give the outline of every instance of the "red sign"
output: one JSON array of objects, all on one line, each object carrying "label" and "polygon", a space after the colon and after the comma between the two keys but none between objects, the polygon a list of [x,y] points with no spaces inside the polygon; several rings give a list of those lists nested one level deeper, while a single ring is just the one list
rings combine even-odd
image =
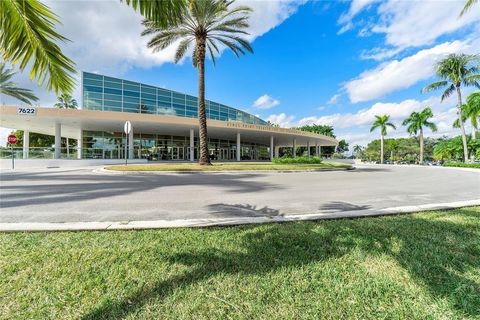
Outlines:
[{"label": "red sign", "polygon": [[14,135],[12,134],[8,136],[7,140],[9,144],[13,145],[17,143],[17,137]]}]

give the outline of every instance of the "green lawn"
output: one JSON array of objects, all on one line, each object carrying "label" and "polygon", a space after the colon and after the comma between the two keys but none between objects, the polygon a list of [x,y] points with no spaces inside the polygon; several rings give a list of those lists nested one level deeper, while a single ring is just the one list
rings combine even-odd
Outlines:
[{"label": "green lawn", "polygon": [[276,164],[269,162],[244,162],[238,163],[234,162],[226,163],[215,163],[211,166],[202,166],[197,163],[154,163],[146,164],[118,165],[107,166],[105,169],[117,171],[232,171],[255,170],[271,170],[275,171],[282,170],[318,170],[341,169],[350,168],[350,165],[342,163],[331,163],[309,164]]},{"label": "green lawn", "polygon": [[0,233],[0,319],[202,319],[319,319],[480,319],[480,207],[398,216],[345,220],[275,224],[242,227],[137,231],[33,233]]}]

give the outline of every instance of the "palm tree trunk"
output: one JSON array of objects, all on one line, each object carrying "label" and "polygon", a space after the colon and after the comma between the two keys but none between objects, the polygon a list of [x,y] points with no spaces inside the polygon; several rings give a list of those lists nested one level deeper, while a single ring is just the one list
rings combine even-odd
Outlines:
[{"label": "palm tree trunk", "polygon": [[205,105],[205,68],[204,70],[205,62],[205,39],[197,38],[197,48],[196,48],[198,68],[198,106],[199,128],[199,144],[200,150],[199,165],[211,165],[208,148],[208,142],[207,125]]},{"label": "palm tree trunk", "polygon": [[381,151],[380,158],[381,160],[380,161],[382,165],[384,162],[384,137],[382,133],[381,135]]},{"label": "palm tree trunk", "polygon": [[424,141],[423,130],[424,129],[420,128],[420,134],[419,138],[420,142],[420,164],[423,164],[424,160]]},{"label": "palm tree trunk", "polygon": [[458,114],[461,132],[462,138],[463,147],[464,155],[464,162],[468,162],[468,151],[467,142],[464,125],[462,117],[462,112],[461,108],[462,104],[462,98],[461,93],[460,86],[456,86],[457,93],[458,99],[458,107],[457,105],[458,110]]}]

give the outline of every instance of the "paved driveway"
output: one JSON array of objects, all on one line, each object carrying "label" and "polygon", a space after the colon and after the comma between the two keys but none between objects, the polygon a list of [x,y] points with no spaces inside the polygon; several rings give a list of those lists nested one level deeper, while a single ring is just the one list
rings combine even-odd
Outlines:
[{"label": "paved driveway", "polygon": [[50,169],[39,171],[2,172],[0,190],[0,222],[61,222],[151,220],[170,220],[194,218],[215,218],[329,213],[459,201],[480,199],[480,171],[476,172],[445,168],[427,167],[377,166],[362,166],[351,171],[287,173],[195,173],[173,174],[109,174],[95,172],[91,169]]}]

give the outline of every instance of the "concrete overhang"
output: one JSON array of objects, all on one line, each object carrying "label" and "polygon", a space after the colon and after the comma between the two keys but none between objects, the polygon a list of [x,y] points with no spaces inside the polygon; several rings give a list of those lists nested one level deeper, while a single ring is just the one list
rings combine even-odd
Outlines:
[{"label": "concrete overhang", "polygon": [[[167,135],[188,136],[190,129],[194,129],[198,137],[198,119],[183,117],[164,115],[141,114],[135,113],[73,109],[62,109],[37,107],[35,115],[18,115],[18,106],[0,106],[0,127],[10,128],[51,135],[55,135],[55,123],[61,123],[61,137],[77,139],[81,130],[116,132],[122,132],[124,124],[128,119],[132,124],[134,133],[157,134]],[[241,139],[245,141],[270,145],[270,136],[274,137],[275,146],[291,146],[295,138],[297,146],[315,145],[326,146],[336,146],[339,142],[332,137],[293,129],[282,128],[271,126],[247,124],[239,122],[231,122],[215,120],[207,120],[209,138],[235,140],[237,132],[241,134]]]}]

